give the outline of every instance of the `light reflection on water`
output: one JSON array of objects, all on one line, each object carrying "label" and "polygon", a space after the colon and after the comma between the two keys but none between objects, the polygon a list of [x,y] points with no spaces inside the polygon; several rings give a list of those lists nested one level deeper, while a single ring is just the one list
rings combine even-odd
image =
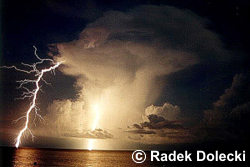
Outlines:
[{"label": "light reflection on water", "polygon": [[89,139],[88,144],[88,149],[90,152],[93,148],[93,146],[94,142],[93,139]]},{"label": "light reflection on water", "polygon": [[[138,166],[132,161],[131,156],[132,152],[124,151],[83,151],[65,150],[61,150],[39,149],[33,149],[22,148],[15,150],[13,162],[13,166],[16,167],[52,167],[62,166],[67,167],[77,167],[84,166],[82,167],[107,166]],[[145,162],[142,166],[147,166]],[[36,165],[33,164],[36,163]]]}]

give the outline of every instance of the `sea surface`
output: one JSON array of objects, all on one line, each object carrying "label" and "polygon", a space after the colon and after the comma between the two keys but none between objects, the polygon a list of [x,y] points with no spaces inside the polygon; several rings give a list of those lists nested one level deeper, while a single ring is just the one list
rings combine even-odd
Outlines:
[{"label": "sea surface", "polygon": [[[98,151],[94,150],[90,151],[86,150],[72,150],[54,149],[22,148],[17,149],[10,147],[0,147],[0,167],[129,167],[142,166],[146,167],[150,166],[171,167],[250,167],[249,160],[250,159],[249,155],[250,151],[244,146],[244,150],[246,150],[246,161],[244,162],[185,162],[150,162],[150,153],[146,151],[147,157],[146,161],[140,164],[136,164],[132,159],[132,155],[133,151]],[[227,152],[232,152],[235,150],[241,150],[240,147],[233,148],[226,144],[220,144],[221,147],[213,144],[214,148],[209,145],[204,145],[207,149],[202,149],[208,152],[214,152],[215,150],[219,150]],[[198,148],[193,147],[185,148],[191,152],[195,153]],[[221,149],[226,148],[228,149]],[[169,151],[172,152],[173,150]],[[233,144],[230,145],[233,146]]]},{"label": "sea surface", "polygon": [[[99,151],[77,150],[70,150],[48,149],[21,148],[17,149],[13,148],[1,148],[1,157],[0,166],[7,167],[93,167],[97,166],[102,167],[108,166],[115,167],[131,167],[139,165],[135,163],[131,159],[132,151]],[[152,166],[148,162],[144,162],[143,165],[138,166]]]}]

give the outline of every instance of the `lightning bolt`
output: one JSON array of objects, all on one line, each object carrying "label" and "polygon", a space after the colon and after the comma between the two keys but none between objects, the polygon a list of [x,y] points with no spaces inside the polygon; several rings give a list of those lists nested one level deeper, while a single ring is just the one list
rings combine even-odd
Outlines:
[{"label": "lightning bolt", "polygon": [[[100,112],[100,108],[98,103],[96,103],[96,104],[92,106],[92,109],[94,113],[94,120],[92,126],[91,131],[95,131],[96,128],[100,117],[99,112]],[[93,139],[89,139],[88,142],[88,150],[90,151],[92,150],[94,145],[94,141]]]},{"label": "lightning bolt", "polygon": [[[46,84],[50,84],[43,79],[44,74],[48,72],[53,72],[55,75],[55,70],[58,66],[59,67],[62,62],[56,62],[52,59],[43,59],[38,56],[37,52],[37,48],[33,45],[34,50],[34,54],[39,61],[35,63],[32,64],[20,63],[24,66],[30,68],[30,70],[26,70],[18,68],[15,66],[2,66],[1,68],[11,69],[15,69],[16,71],[21,72],[28,74],[32,74],[37,78],[33,80],[27,79],[26,79],[18,81],[16,82],[20,84],[17,88],[18,89],[22,89],[24,90],[20,98],[19,99],[33,98],[32,99],[32,101],[27,111],[26,110],[26,115],[21,117],[14,121],[16,121],[16,122],[24,118],[25,118],[25,122],[24,126],[20,131],[17,136],[15,145],[17,149],[18,148],[21,142],[21,138],[27,130],[31,135],[33,140],[34,136],[29,128],[30,116],[31,112],[34,111],[35,113],[35,117],[33,121],[34,122],[37,116],[42,119],[42,115],[38,114],[38,109],[39,109],[36,104],[38,94],[41,89],[40,83],[41,81],[45,83]],[[39,70],[37,67],[45,62],[50,62],[51,66],[48,68],[44,68]],[[29,84],[34,84],[35,88],[31,90],[25,86]]]}]

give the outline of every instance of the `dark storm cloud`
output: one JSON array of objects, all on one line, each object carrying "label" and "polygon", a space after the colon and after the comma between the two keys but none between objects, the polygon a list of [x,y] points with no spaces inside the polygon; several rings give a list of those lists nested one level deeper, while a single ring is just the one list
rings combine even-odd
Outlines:
[{"label": "dark storm cloud", "polygon": [[250,98],[250,94],[249,80],[248,76],[241,74],[236,74],[233,79],[233,80],[232,84],[230,88],[226,89],[224,94],[220,96],[219,100],[214,103],[214,108],[220,110],[227,112],[227,110],[229,111],[234,108],[238,105],[247,102]]},{"label": "dark storm cloud", "polygon": [[181,124],[177,121],[169,121],[164,118],[163,117],[151,114],[151,115],[148,116],[149,122],[144,122],[140,124],[142,128],[146,127],[150,129],[161,129],[165,128],[172,129],[181,129],[183,128]]},{"label": "dark storm cloud", "polygon": [[145,110],[145,112],[143,115],[145,121],[144,121],[140,123],[134,123],[132,127],[136,129],[166,129],[164,128],[171,129],[183,129],[183,126],[181,125],[180,116],[179,116],[181,111],[179,107],[166,102],[161,106],[156,106],[152,105],[148,106]]},{"label": "dark storm cloud", "polygon": [[184,140],[189,139],[194,139],[194,135],[191,135],[193,134],[189,131],[187,130],[183,130],[181,131],[174,131],[173,133],[173,131],[161,133],[159,133],[159,136],[164,137],[166,137],[179,140],[182,139]]},{"label": "dark storm cloud", "polygon": [[156,106],[152,105],[146,108],[145,111],[145,121],[140,123],[136,123],[131,126],[129,126],[127,131],[124,131],[130,133],[128,137],[128,139],[152,144],[168,142],[171,143],[178,143],[194,141],[195,140],[195,136],[193,132],[188,128],[184,127],[182,121],[181,117],[179,115],[181,111],[180,108],[169,103],[164,103],[164,105],[160,106]]},{"label": "dark storm cloud", "polygon": [[[233,79],[231,87],[225,90],[225,93],[219,97],[219,99],[213,104],[213,108],[209,110],[204,111],[204,121],[207,128],[221,129],[217,130],[219,134],[222,130],[227,133],[233,137],[240,137],[245,138],[249,132],[250,106],[250,91],[249,78],[249,74],[236,74]],[[213,134],[209,134],[208,133],[209,137],[213,137]]]},{"label": "dark storm cloud", "polygon": [[156,132],[151,130],[138,129],[136,130],[129,130],[125,132],[136,134],[156,134]]},{"label": "dark storm cloud", "polygon": [[68,133],[64,134],[64,136],[69,137],[84,138],[102,139],[106,139],[113,138],[113,135],[106,130],[104,130],[99,128],[92,131],[89,131],[81,133]]},{"label": "dark storm cloud", "polygon": [[249,115],[250,104],[250,100],[249,102],[239,105],[232,109],[232,113],[231,111],[230,116],[231,117],[235,119],[237,119],[248,118],[245,116]]},{"label": "dark storm cloud", "polygon": [[137,124],[134,124],[133,127],[135,127],[137,129],[143,129],[143,127]]}]

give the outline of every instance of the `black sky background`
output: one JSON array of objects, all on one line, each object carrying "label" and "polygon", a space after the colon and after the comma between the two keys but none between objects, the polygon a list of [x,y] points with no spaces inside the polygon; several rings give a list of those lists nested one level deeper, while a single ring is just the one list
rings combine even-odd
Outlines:
[{"label": "black sky background", "polygon": [[[144,0],[122,1],[111,0],[101,1],[86,1],[80,0],[64,1],[46,1],[42,0],[28,1],[2,0],[1,5],[1,65],[7,65],[18,64],[22,62],[30,63],[35,61],[32,45],[36,45],[39,50],[39,55],[46,56],[49,44],[61,42],[67,42],[77,38],[78,34],[83,30],[86,25],[102,15],[103,12],[110,10],[116,10],[125,11],[136,6],[144,4],[151,5],[168,5],[183,9],[188,9],[210,21],[209,29],[217,33],[224,43],[226,48],[230,50],[236,56],[232,61],[222,64],[199,64],[178,72],[166,77],[167,84],[164,88],[163,95],[157,100],[156,104],[162,104],[166,101],[179,105],[183,110],[183,114],[198,120],[203,116],[202,111],[211,107],[212,103],[216,101],[226,88],[230,87],[234,75],[240,73],[249,73],[249,69],[248,65],[249,61],[250,13],[250,1],[244,0],[222,0],[218,1],[214,0],[157,0],[142,1]],[[54,99],[75,98],[77,93],[74,87],[75,78],[64,75],[58,72],[57,79],[52,81],[59,91],[47,88],[50,92],[46,97],[44,108],[50,102]],[[12,72],[1,72],[1,82],[2,99],[1,110],[10,112],[15,106],[13,106],[13,98],[18,95],[15,89],[15,82],[20,76]],[[14,103],[20,106],[20,102]]]}]

